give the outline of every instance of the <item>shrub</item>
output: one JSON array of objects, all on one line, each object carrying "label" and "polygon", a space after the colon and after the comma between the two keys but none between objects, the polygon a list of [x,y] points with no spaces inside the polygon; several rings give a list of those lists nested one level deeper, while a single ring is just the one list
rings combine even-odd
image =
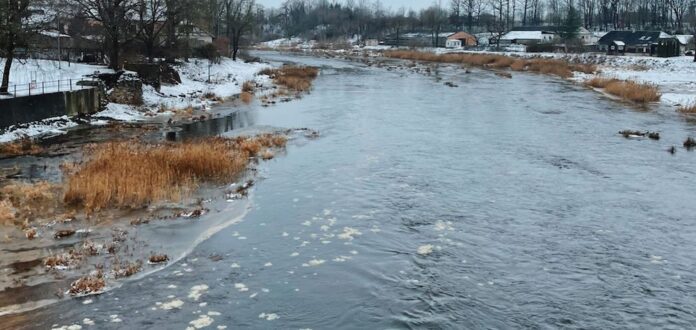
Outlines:
[{"label": "shrub", "polygon": [[677,111],[684,114],[696,114],[696,102],[686,105],[682,106],[679,107]]},{"label": "shrub", "polygon": [[620,97],[624,99],[639,103],[645,103],[659,101],[661,96],[657,87],[653,85],[640,83],[629,81],[614,81],[608,83],[605,88],[605,91],[610,94]]},{"label": "shrub", "polygon": [[245,91],[240,94],[240,99],[243,103],[248,104],[252,102],[253,100],[253,94]]}]

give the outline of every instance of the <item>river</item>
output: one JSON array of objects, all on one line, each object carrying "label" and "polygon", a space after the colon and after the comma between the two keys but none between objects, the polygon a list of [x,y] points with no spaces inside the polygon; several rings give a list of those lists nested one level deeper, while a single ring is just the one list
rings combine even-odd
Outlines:
[{"label": "river", "polygon": [[[251,105],[255,125],[292,128],[308,127],[322,132],[319,139],[290,142],[286,154],[262,165],[248,214],[198,245],[189,255],[164,270],[131,282],[101,295],[68,300],[23,314],[0,318],[0,324],[36,329],[79,325],[86,329],[184,329],[188,327],[284,329],[381,329],[404,328],[452,329],[563,328],[687,328],[696,326],[696,225],[696,154],[682,149],[680,143],[696,129],[671,111],[657,106],[651,112],[618,102],[575,84],[542,75],[514,73],[512,79],[501,78],[488,71],[475,69],[469,74],[454,66],[441,66],[429,74],[369,67],[345,61],[265,53],[266,59],[319,65],[323,68],[311,93],[303,99],[266,108]],[[624,129],[661,131],[662,140],[624,139],[617,132]],[[678,146],[675,156],[665,151],[672,145]]]}]

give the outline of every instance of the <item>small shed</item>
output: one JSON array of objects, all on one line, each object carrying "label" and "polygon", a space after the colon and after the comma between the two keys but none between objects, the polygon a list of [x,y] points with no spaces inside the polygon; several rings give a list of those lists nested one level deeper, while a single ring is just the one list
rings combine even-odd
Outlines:
[{"label": "small shed", "polygon": [[476,37],[466,32],[458,32],[447,37],[446,44],[446,48],[457,48],[469,46],[476,46],[478,43]]},{"label": "small shed", "polygon": [[379,40],[375,39],[366,39],[365,42],[365,46],[371,47],[378,46],[379,44]]},{"label": "small shed", "polygon": [[607,55],[624,55],[626,50],[625,46],[627,45],[622,41],[617,40],[613,40],[609,45],[607,49]]},{"label": "small shed", "polygon": [[653,53],[660,57],[675,57],[680,55],[680,43],[678,39],[674,37],[666,37],[664,38],[660,38],[656,46],[656,51]]}]

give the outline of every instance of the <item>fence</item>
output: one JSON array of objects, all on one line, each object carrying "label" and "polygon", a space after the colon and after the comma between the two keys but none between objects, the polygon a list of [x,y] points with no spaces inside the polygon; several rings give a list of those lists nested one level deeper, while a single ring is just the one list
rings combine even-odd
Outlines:
[{"label": "fence", "polygon": [[9,85],[8,92],[9,97],[15,97],[35,95],[66,91],[70,91],[88,88],[95,88],[97,79],[93,78],[80,78],[78,79],[71,79],[37,82],[33,82],[26,84],[21,84]]}]

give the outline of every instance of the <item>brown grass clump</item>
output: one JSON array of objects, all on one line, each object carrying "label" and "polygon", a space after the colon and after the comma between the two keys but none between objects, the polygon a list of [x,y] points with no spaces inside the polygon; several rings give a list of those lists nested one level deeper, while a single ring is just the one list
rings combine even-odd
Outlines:
[{"label": "brown grass clump", "polygon": [[14,207],[10,201],[6,200],[2,200],[1,202],[0,200],[0,223],[7,225],[14,223],[14,222],[16,218],[16,211]]},{"label": "brown grass clump", "polygon": [[585,80],[585,85],[595,88],[605,88],[611,83],[619,81],[619,80],[612,78],[597,77],[593,77],[593,78],[586,81]]},{"label": "brown grass clump", "polygon": [[103,273],[100,271],[95,274],[95,275],[83,277],[79,279],[72,283],[69,292],[71,295],[86,294],[97,293],[102,291],[106,285],[105,281],[103,277]]},{"label": "brown grass clump", "polygon": [[256,86],[255,85],[252,81],[247,81],[243,83],[242,90],[244,92],[253,93],[255,89]]},{"label": "brown grass clump", "polygon": [[115,278],[123,278],[130,277],[136,274],[142,270],[142,261],[137,261],[132,263],[116,264],[113,269]]},{"label": "brown grass clump", "polygon": [[455,63],[496,68],[510,68],[516,71],[521,71],[525,70],[567,78],[571,77],[574,72],[592,73],[596,71],[596,66],[588,64],[571,64],[566,61],[554,59],[524,59],[501,55],[493,54],[447,54],[439,55],[431,53],[412,51],[392,51],[384,53],[386,57],[408,60],[425,61],[444,63]]},{"label": "brown grass clump", "polygon": [[25,137],[12,142],[4,143],[0,144],[0,155],[9,156],[31,155],[35,155],[40,153],[44,151],[42,147],[38,145],[31,138]]},{"label": "brown grass clump", "polygon": [[52,255],[47,257],[42,261],[45,267],[50,269],[65,268],[69,268],[73,266],[82,260],[83,256],[76,251],[70,250],[69,252],[56,255]]},{"label": "brown grass clump", "polygon": [[696,103],[691,103],[691,104],[680,106],[677,111],[683,114],[696,114]]},{"label": "brown grass clump", "polygon": [[542,74],[553,75],[563,78],[569,78],[573,76],[572,67],[568,63],[558,60],[539,59],[535,59],[530,61],[528,65],[528,70],[533,72],[537,72]]},{"label": "brown grass clump", "polygon": [[262,159],[265,160],[270,160],[274,158],[274,153],[271,151],[267,149],[261,156]]},{"label": "brown grass clump", "polygon": [[243,103],[247,104],[252,103],[254,95],[249,92],[248,92],[245,91],[240,94],[240,99]]},{"label": "brown grass clump", "polygon": [[610,94],[620,97],[624,99],[639,103],[645,103],[659,101],[661,96],[657,87],[653,85],[640,83],[629,81],[616,81],[608,83],[604,90]]},{"label": "brown grass clump", "polygon": [[26,183],[13,183],[0,188],[0,220],[7,223],[13,220],[18,221],[23,221],[30,218],[45,217],[49,216],[55,213],[60,206],[57,196],[62,187],[46,182],[39,182],[34,184]]},{"label": "brown grass clump", "polygon": [[168,261],[169,261],[169,259],[167,255],[161,254],[163,255],[153,255],[149,257],[149,262],[152,264],[164,263]]},{"label": "brown grass clump", "polygon": [[152,145],[133,143],[107,143],[94,152],[86,163],[74,174],[68,177],[64,201],[70,205],[83,207],[88,210],[99,210],[109,206],[137,208],[158,200],[178,200],[195,186],[198,181],[214,181],[232,178],[244,170],[247,162],[247,157],[233,148],[229,141],[224,139],[208,139],[199,141],[176,144]]},{"label": "brown grass clump", "polygon": [[286,142],[286,138],[270,134],[264,134],[253,138],[241,137],[235,139],[211,138],[177,144],[152,145],[129,142],[107,143],[93,150],[88,159],[77,171],[67,177],[67,186],[64,197],[65,203],[75,207],[82,207],[89,211],[97,211],[108,207],[125,208],[141,208],[153,202],[165,200],[177,201],[195,189],[202,182],[221,182],[232,179],[245,170],[250,157],[256,156],[263,148],[282,147]]},{"label": "brown grass clump", "polygon": [[510,69],[514,71],[523,71],[526,69],[527,65],[527,61],[519,59],[517,59],[510,65]]},{"label": "brown grass clump", "polygon": [[591,87],[604,89],[608,93],[626,100],[632,101],[638,103],[645,103],[659,101],[661,96],[657,87],[653,85],[615,79],[613,78],[595,77],[585,82],[586,85]]},{"label": "brown grass clump", "polygon": [[313,67],[289,66],[285,66],[278,69],[265,69],[259,73],[270,76],[274,81],[277,84],[292,90],[300,92],[310,90],[312,82],[318,75],[320,69]]}]

